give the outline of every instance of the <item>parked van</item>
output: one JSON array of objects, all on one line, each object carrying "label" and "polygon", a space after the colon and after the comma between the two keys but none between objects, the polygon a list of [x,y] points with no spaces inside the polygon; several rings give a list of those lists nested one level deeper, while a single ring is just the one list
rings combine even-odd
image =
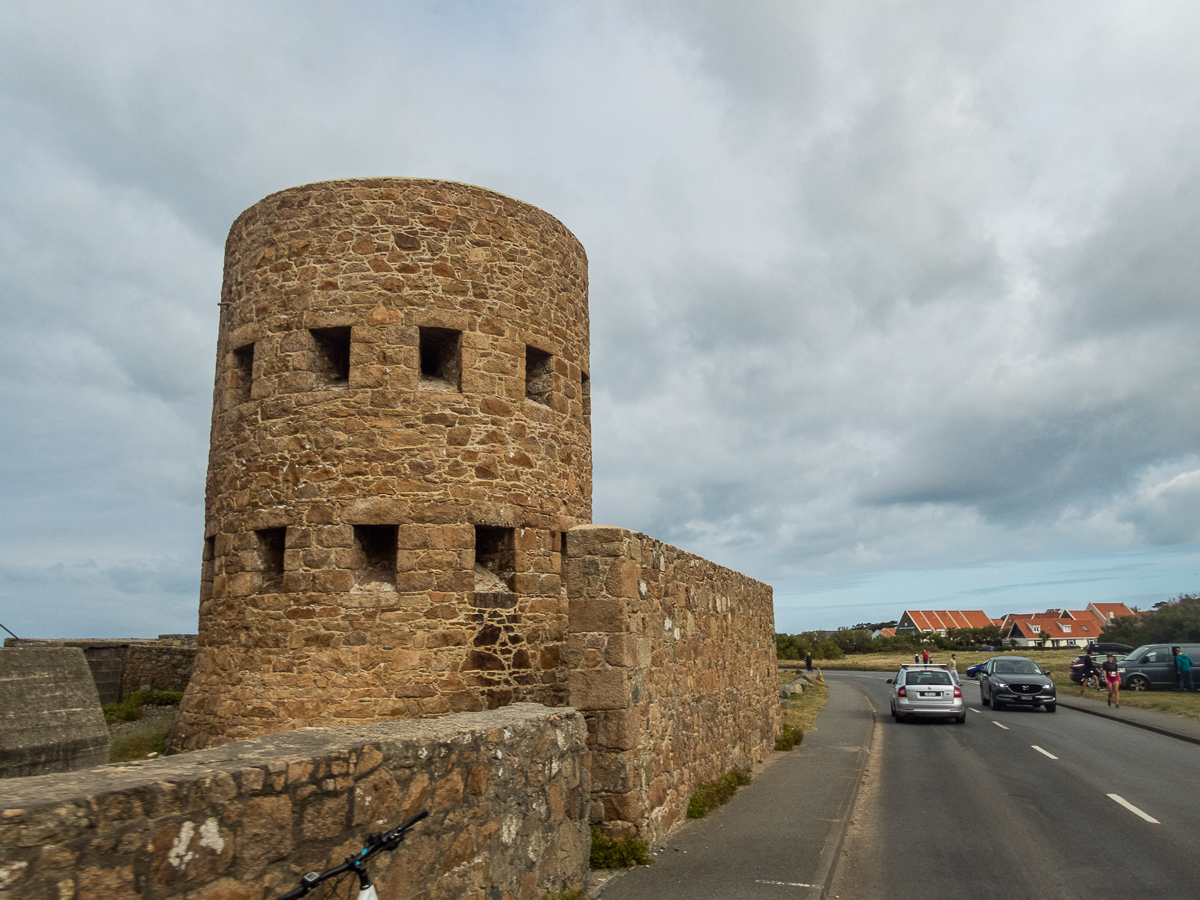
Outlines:
[{"label": "parked van", "polygon": [[1156,689],[1174,688],[1177,684],[1172,647],[1177,646],[1191,657],[1194,667],[1200,667],[1200,644],[1193,643],[1183,644],[1158,644],[1142,645],[1131,652],[1119,665],[1122,688],[1137,691]]}]

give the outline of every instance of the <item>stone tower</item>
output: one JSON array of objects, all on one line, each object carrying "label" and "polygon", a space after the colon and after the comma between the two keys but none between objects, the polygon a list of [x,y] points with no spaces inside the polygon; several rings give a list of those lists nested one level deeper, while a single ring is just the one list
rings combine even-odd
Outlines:
[{"label": "stone tower", "polygon": [[199,653],[171,743],[176,749],[209,746],[277,730],[489,708],[520,700],[565,704],[567,679],[560,658],[568,621],[563,569],[564,532],[591,519],[591,466],[586,253],[562,223],[537,208],[479,187],[428,180],[387,178],[319,183],[281,191],[252,206],[233,224],[226,247],[207,487]]}]

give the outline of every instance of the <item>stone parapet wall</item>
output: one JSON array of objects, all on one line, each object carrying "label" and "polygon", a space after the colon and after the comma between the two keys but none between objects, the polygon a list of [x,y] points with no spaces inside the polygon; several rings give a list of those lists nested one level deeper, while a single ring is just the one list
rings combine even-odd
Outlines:
[{"label": "stone parapet wall", "polygon": [[169,900],[270,900],[296,885],[301,874],[334,865],[362,847],[369,831],[388,829],[424,807],[432,811],[397,852],[379,855],[370,867],[382,898],[540,900],[549,892],[583,889],[589,847],[586,725],[577,711],[521,703],[498,711],[330,729],[305,729],[145,763],[105,766],[65,776],[10,779],[0,784],[0,900]]},{"label": "stone parapet wall", "polygon": [[634,531],[596,525],[577,527],[567,534],[567,579],[570,608],[567,655],[571,705],[585,713],[592,754],[593,820],[613,831],[635,831],[650,841],[661,839],[686,815],[687,804],[698,783],[761,762],[773,748],[780,725],[771,587]]}]

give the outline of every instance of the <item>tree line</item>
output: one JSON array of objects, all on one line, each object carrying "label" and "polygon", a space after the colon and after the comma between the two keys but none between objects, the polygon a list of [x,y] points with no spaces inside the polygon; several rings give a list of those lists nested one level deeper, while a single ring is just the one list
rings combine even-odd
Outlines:
[{"label": "tree line", "polygon": [[1122,617],[1102,631],[1101,640],[1107,642],[1120,642],[1133,647],[1154,643],[1185,643],[1200,642],[1200,595],[1183,594],[1175,598],[1155,604],[1152,609],[1131,617]]},{"label": "tree line", "polygon": [[841,659],[847,654],[883,652],[914,652],[922,649],[951,650],[971,650],[986,646],[999,646],[1001,627],[993,625],[981,628],[948,629],[944,635],[934,632],[920,633],[912,632],[892,637],[871,638],[872,630],[857,627],[840,629],[833,632],[817,631],[794,634],[776,634],[777,657],[781,660],[801,660],[811,651],[814,659]]}]

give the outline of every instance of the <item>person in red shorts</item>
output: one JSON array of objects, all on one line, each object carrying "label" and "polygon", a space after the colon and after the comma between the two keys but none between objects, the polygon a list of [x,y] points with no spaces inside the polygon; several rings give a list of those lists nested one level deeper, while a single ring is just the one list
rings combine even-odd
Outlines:
[{"label": "person in red shorts", "polygon": [[1108,691],[1108,705],[1113,706],[1120,707],[1119,699],[1120,677],[1118,665],[1113,654],[1108,654],[1107,659],[1101,667]]}]

